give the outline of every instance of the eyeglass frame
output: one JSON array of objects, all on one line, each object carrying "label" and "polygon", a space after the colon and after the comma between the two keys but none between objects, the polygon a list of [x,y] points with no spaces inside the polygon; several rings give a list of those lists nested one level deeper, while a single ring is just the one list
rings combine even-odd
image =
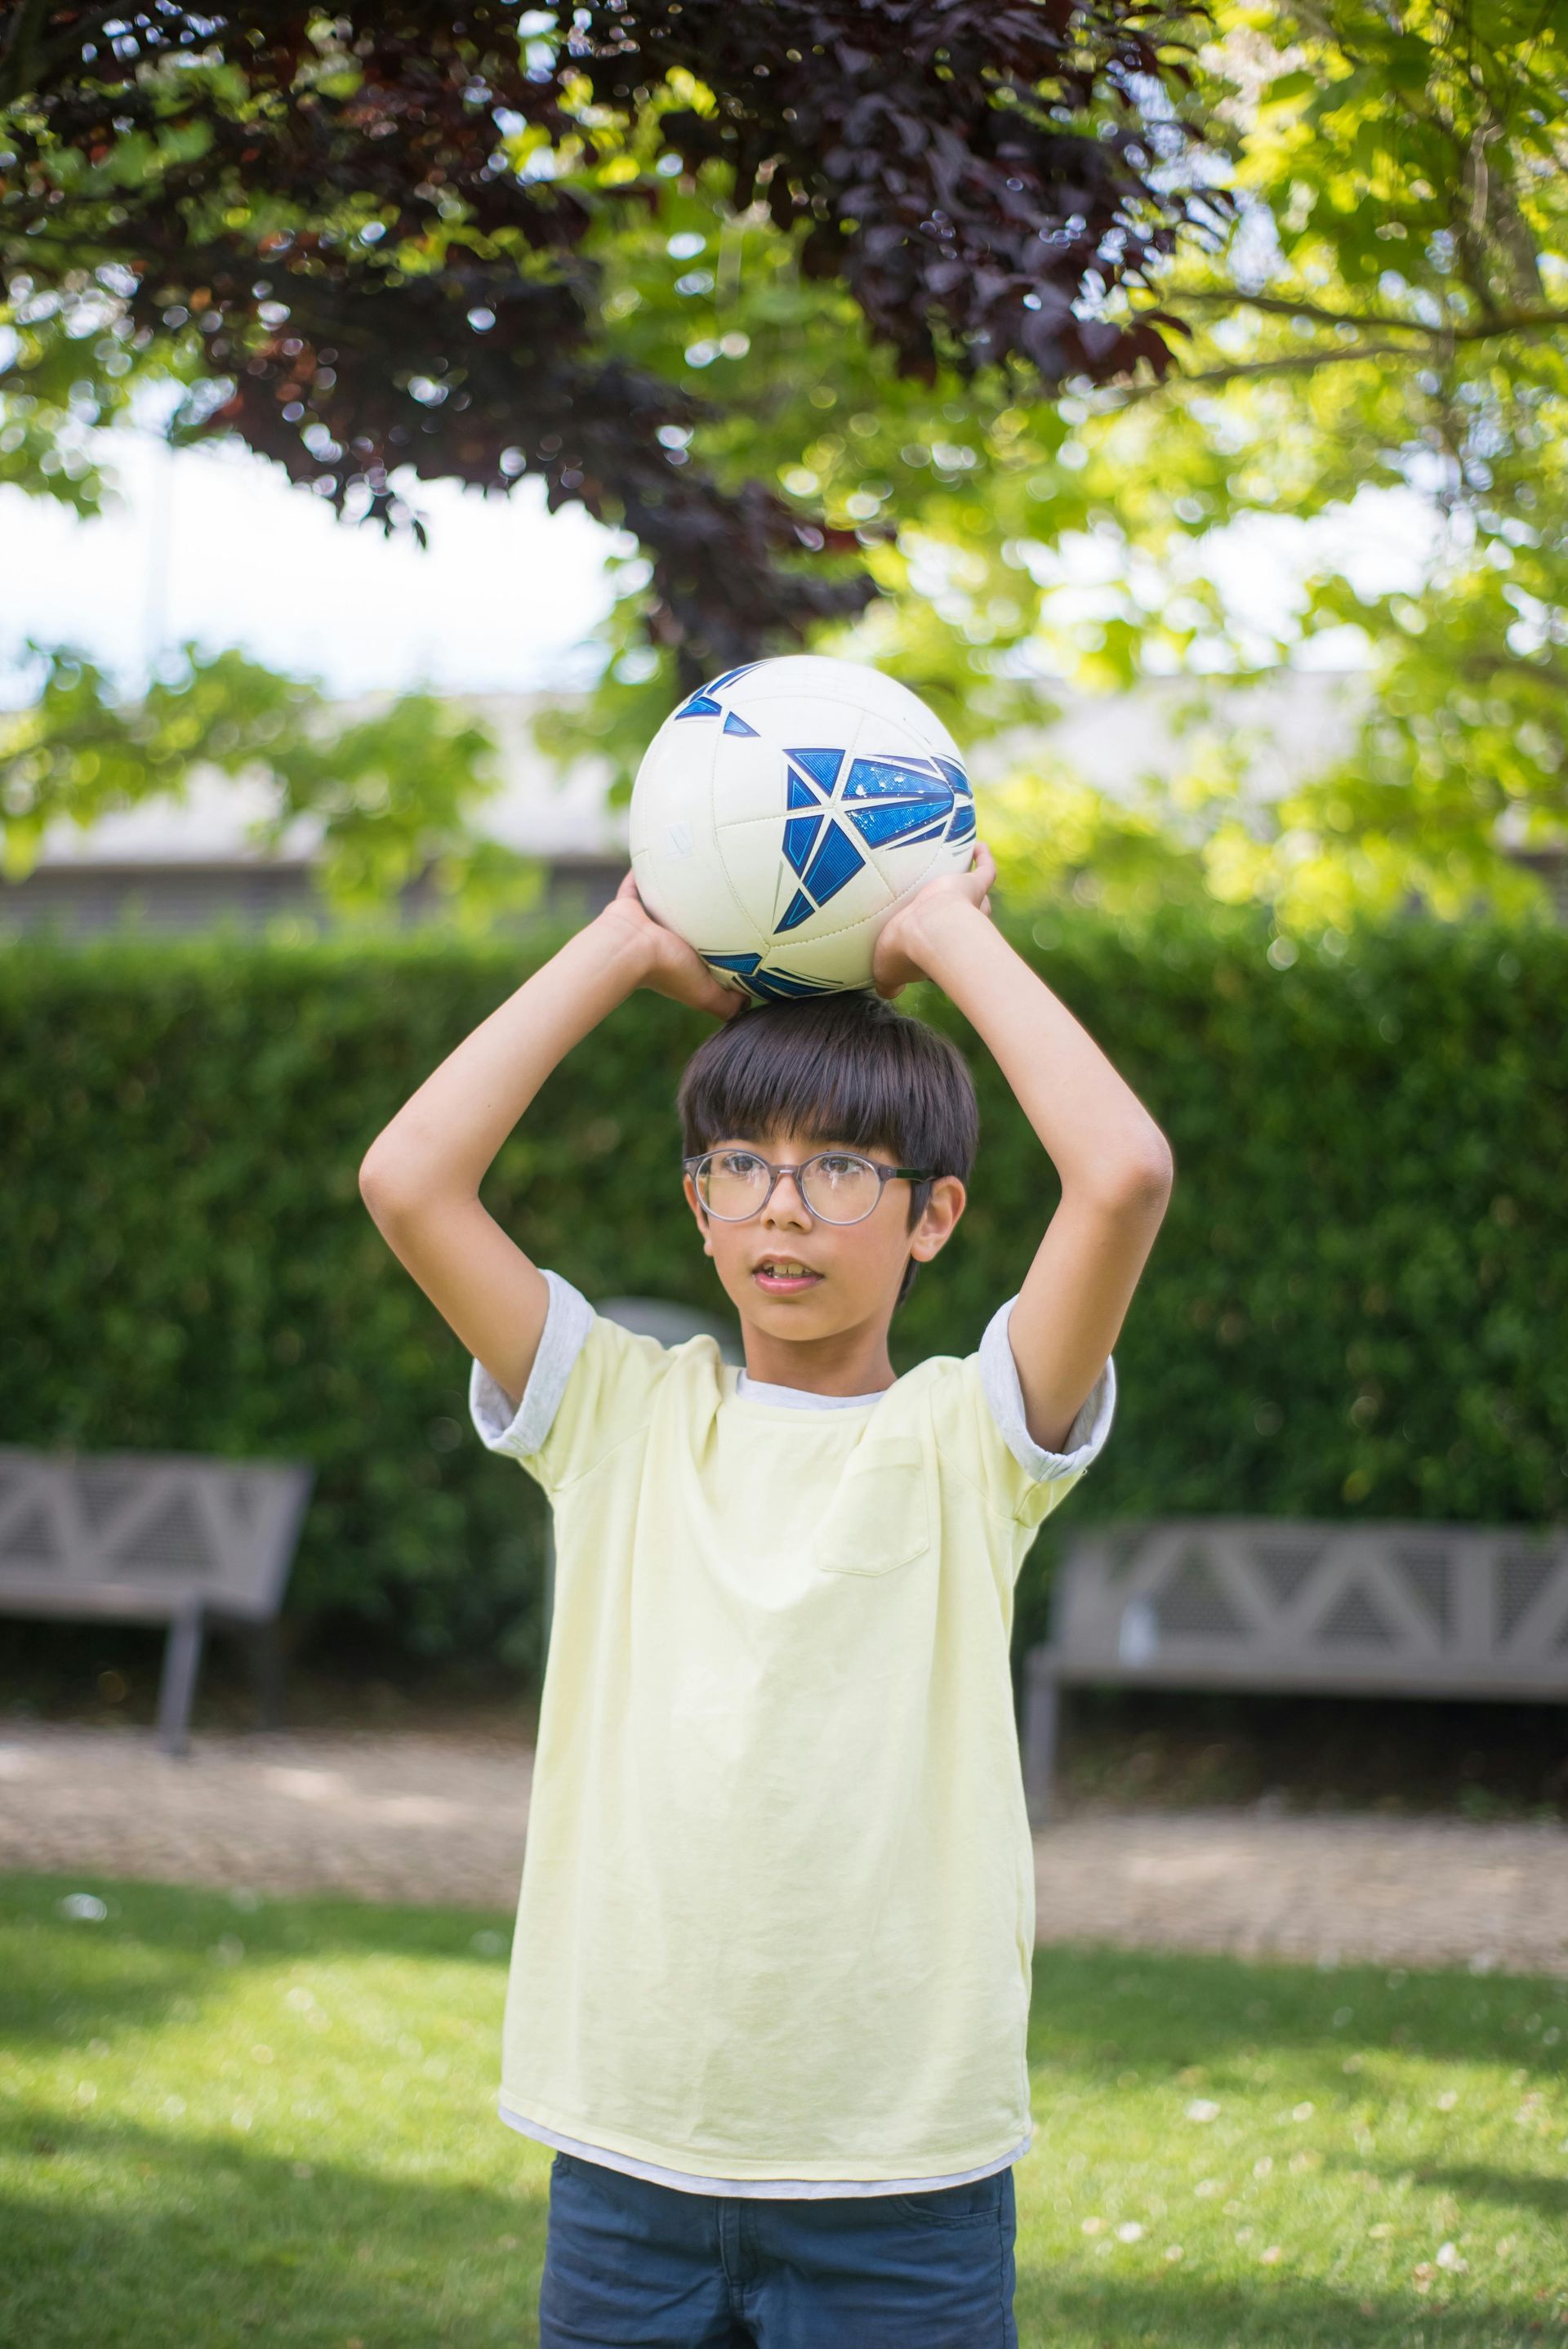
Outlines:
[{"label": "eyeglass frame", "polygon": [[[747,1221],[765,1211],[783,1174],[794,1176],[799,1200],[813,1221],[827,1222],[830,1227],[848,1227],[868,1219],[878,1210],[889,1179],[904,1179],[913,1182],[935,1181],[936,1171],[884,1165],[859,1152],[841,1148],[820,1150],[797,1164],[775,1164],[749,1145],[721,1145],[682,1160],[683,1172],[690,1175],[704,1214],[730,1224]],[[863,1214],[851,1218],[829,1218],[811,1206],[799,1180],[805,1170],[824,1157],[851,1157],[875,1173],[879,1182],[878,1196]],[[727,1148],[742,1148],[767,1169],[771,1178],[766,1194],[757,1206],[739,1216],[727,1216],[713,1209],[702,1196],[696,1170]]]}]

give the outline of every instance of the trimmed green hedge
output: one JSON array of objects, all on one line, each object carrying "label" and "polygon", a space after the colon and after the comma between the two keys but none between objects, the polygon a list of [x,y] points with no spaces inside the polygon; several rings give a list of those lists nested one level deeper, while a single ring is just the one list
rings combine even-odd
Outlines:
[{"label": "trimmed green hedge", "polygon": [[[1173,1143],[1177,1189],[1119,1341],[1118,1423],[1103,1458],[1047,1528],[1021,1587],[1020,1640],[1041,1631],[1047,1558],[1070,1526],[1119,1513],[1211,1511],[1538,1522],[1568,1518],[1568,932],[1396,922],[1275,968],[1258,917],[1168,913],[1136,931],[1075,909],[1017,941],[1124,1073]],[[527,1478],[482,1452],[466,1420],[467,1357],[381,1242],[357,1198],[356,1165],[369,1140],[437,1061],[518,983],[540,951],[426,937],[284,946],[227,933],[188,943],[123,937],[82,949],[21,942],[0,950],[0,1127],[7,1135],[0,1216],[0,1436],[12,1443],[308,1456],[319,1476],[289,1600],[301,1623],[340,1641],[359,1623],[413,1655],[496,1655],[526,1671],[537,1661],[542,1512]],[[498,1158],[486,1191],[492,1212],[592,1297],[635,1291],[718,1303],[678,1195],[675,1081],[705,1022],[644,995],[575,1051]],[[1056,1200],[1055,1175],[985,1054],[944,1003],[920,1006],[968,1044],[981,1091],[984,1140],[969,1216],[894,1324],[896,1358],[972,1347],[995,1305],[1016,1288]]]}]

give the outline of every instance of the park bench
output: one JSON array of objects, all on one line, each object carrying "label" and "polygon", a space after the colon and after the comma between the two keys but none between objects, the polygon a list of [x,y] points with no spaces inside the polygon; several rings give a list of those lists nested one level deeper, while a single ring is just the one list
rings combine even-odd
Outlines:
[{"label": "park bench", "polygon": [[1029,1816],[1038,1825],[1048,1816],[1064,1692],[1087,1683],[1326,1694],[1549,1702],[1568,1700],[1568,1528],[1490,1527],[1412,1521],[1291,1521],[1265,1517],[1210,1516],[1116,1522],[1070,1539],[1054,1587],[1050,1638],[1025,1655],[1020,1728]]},{"label": "park bench", "polygon": [[139,1454],[85,1456],[0,1446],[0,1615],[169,1624],[158,1706],[158,1744],[170,1755],[187,1754],[190,1713],[206,1630],[216,1627],[247,1635],[262,1697],[263,1724],[278,1725],[283,1665],[276,1620],[315,1472],[296,1463],[222,1460],[195,1455]]}]

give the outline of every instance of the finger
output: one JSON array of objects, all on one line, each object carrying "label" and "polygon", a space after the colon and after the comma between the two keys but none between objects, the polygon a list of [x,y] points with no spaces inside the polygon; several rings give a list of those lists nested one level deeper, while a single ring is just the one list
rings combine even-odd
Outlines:
[{"label": "finger", "polygon": [[628,898],[640,904],[640,898],[633,869],[629,868],[616,889],[615,895],[617,899]]},{"label": "finger", "polygon": [[683,970],[667,970],[649,982],[656,992],[677,1003],[720,1019],[728,1019],[746,999],[705,972],[698,976]]},{"label": "finger", "polygon": [[689,983],[686,989],[687,999],[696,1006],[712,1012],[717,1016],[727,1017],[746,1000],[738,989],[726,982],[694,948],[688,947],[684,957]]},{"label": "finger", "polygon": [[740,1009],[744,999],[738,991],[705,974],[706,982],[693,997],[695,1006],[726,1020]]},{"label": "finger", "polygon": [[982,882],[983,888],[987,892],[997,879],[997,869],[994,854],[986,843],[977,837],[972,871]]}]

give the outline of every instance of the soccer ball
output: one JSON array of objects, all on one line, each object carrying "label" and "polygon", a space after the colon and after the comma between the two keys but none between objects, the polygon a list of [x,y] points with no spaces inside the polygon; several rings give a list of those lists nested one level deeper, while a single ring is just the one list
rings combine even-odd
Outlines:
[{"label": "soccer ball", "polygon": [[957,749],[944,727],[912,691],[868,665],[818,656],[786,656],[734,667],[686,698],[660,726],[639,765],[630,808],[630,848],[637,890],[648,912],[691,944],[721,980],[758,999],[793,999],[871,986],[874,940],[890,912],[931,877],[968,869],[975,839],[973,793]]}]

